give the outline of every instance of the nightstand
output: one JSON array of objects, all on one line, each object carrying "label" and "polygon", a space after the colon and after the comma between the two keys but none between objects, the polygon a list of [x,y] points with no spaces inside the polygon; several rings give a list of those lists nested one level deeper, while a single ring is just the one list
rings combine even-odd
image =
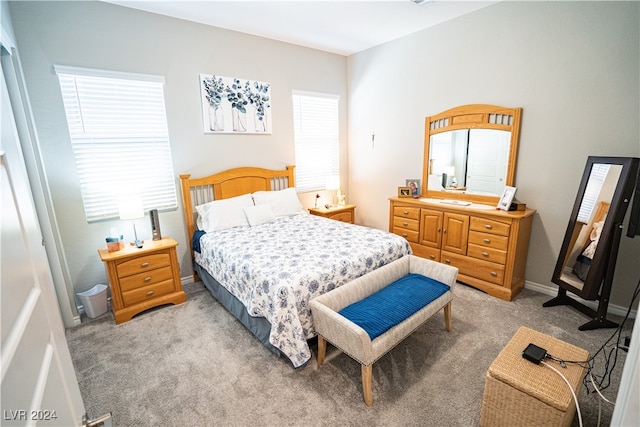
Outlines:
[{"label": "nightstand", "polygon": [[309,208],[310,214],[353,224],[355,223],[355,210],[356,206],[348,204],[344,206],[338,206],[327,208],[323,207],[317,208]]},{"label": "nightstand", "polygon": [[177,242],[170,238],[166,237],[158,241],[150,240],[145,241],[142,248],[130,245],[126,245],[122,250],[110,252],[105,248],[98,250],[101,259],[105,264],[111,291],[111,305],[116,324],[128,321],[135,315],[150,308],[166,304],[179,304],[186,301],[186,295],[182,288],[181,284],[178,261],[176,253]]}]

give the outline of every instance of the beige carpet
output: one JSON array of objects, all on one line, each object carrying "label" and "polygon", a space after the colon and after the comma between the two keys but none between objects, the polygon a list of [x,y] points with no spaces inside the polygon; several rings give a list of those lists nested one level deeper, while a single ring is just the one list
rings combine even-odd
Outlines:
[{"label": "beige carpet", "polygon": [[[568,307],[542,308],[549,296],[525,290],[512,302],[501,301],[464,285],[458,286],[453,305],[453,333],[444,331],[443,315],[439,313],[373,366],[374,407],[366,407],[362,398],[360,365],[329,346],[327,363],[319,368],[314,357],[303,369],[295,370],[285,361],[267,350],[212,298],[200,284],[188,285],[188,302],[178,306],[168,306],[144,313],[121,325],[115,325],[110,313],[66,331],[87,412],[94,416],[112,411],[114,426],[243,426],[247,425],[288,426],[344,425],[391,426],[471,426],[478,425],[486,371],[496,356],[520,326],[526,326],[586,349],[592,354],[614,333],[612,329],[581,332],[576,328],[588,320],[584,315]],[[587,394],[583,386],[580,401],[585,426],[596,426],[598,417],[598,400],[595,393]],[[609,399],[615,400],[626,353],[620,351],[612,378],[612,385],[602,393]],[[609,425],[613,408],[603,402],[601,425]],[[598,358],[595,373],[604,373],[604,358]],[[632,322],[628,321],[622,336],[631,335]]]}]

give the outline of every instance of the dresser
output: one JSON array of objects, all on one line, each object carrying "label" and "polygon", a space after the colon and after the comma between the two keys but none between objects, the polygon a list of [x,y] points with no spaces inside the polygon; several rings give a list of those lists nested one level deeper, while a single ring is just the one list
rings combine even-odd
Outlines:
[{"label": "dresser", "polygon": [[310,214],[324,217],[336,220],[353,224],[355,223],[355,205],[344,205],[346,206],[341,206],[326,208],[323,207],[319,208],[310,208],[309,210]]},{"label": "dresser", "polygon": [[166,237],[156,241],[151,240],[145,241],[142,249],[127,244],[122,250],[110,252],[105,248],[98,250],[101,259],[105,264],[111,292],[111,305],[116,324],[128,321],[136,314],[151,308],[167,304],[179,304],[186,301],[186,295],[182,288],[179,271],[179,266],[176,253],[177,242],[170,238]]},{"label": "dresser", "polygon": [[455,201],[451,205],[438,199],[422,199],[390,198],[389,231],[401,236],[408,240],[415,255],[454,266],[459,269],[458,281],[480,289],[495,297],[509,301],[523,289],[525,268],[532,222],[535,210],[507,212],[496,209],[492,206],[473,203],[467,206],[465,202]]}]

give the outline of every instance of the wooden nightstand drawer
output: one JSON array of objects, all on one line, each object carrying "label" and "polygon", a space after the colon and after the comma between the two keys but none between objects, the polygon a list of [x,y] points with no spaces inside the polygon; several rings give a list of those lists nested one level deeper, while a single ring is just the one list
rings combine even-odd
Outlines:
[{"label": "wooden nightstand drawer", "polygon": [[120,280],[120,285],[122,292],[125,292],[140,288],[163,281],[173,279],[171,267],[168,266],[157,269],[122,278]]},{"label": "wooden nightstand drawer", "polygon": [[354,221],[351,210],[346,212],[340,212],[333,215],[329,216],[330,219],[336,220],[344,222],[353,223]]},{"label": "wooden nightstand drawer", "polygon": [[160,267],[170,266],[171,262],[170,256],[168,252],[164,253],[158,253],[139,257],[121,263],[117,265],[118,276],[122,278],[128,276],[146,271],[153,270]]},{"label": "wooden nightstand drawer", "polygon": [[312,215],[319,216],[330,219],[353,224],[355,223],[355,205],[344,205],[346,206],[341,206],[325,208],[310,208],[308,212]]},{"label": "wooden nightstand drawer", "polygon": [[174,284],[172,279],[171,279],[140,288],[129,291],[122,294],[124,305],[126,307],[133,305],[146,300],[150,300],[173,292],[174,288]]}]

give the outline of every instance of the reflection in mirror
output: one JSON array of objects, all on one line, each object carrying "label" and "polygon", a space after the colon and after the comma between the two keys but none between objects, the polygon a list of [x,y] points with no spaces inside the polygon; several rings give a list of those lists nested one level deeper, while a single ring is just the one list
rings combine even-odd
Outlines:
[{"label": "reflection in mirror", "polygon": [[[617,324],[606,319],[608,305],[622,229],[622,223],[635,187],[640,159],[623,157],[596,157],[590,156],[584,171],[561,249],[551,281],[559,286],[558,296],[542,305],[546,307],[558,305],[571,305],[594,319],[578,328],[584,330],[617,326]],[[597,311],[569,297],[567,290],[586,300],[599,300]]]},{"label": "reflection in mirror", "polygon": [[507,169],[509,157],[511,132],[489,129],[462,129],[432,135],[430,139],[430,151],[429,156],[431,168],[428,190],[456,192],[464,191],[469,194],[475,194],[493,196],[500,196],[504,189],[507,176]]},{"label": "reflection in mirror", "polygon": [[425,141],[423,175],[423,194],[427,197],[445,199],[454,199],[492,204],[497,204],[505,186],[514,186],[516,157],[522,108],[510,108],[484,104],[473,104],[453,108],[425,119]]},{"label": "reflection in mirror", "polygon": [[571,284],[577,289],[582,290],[592,261],[595,255],[612,199],[619,180],[622,169],[622,165],[614,165],[598,163],[592,166],[583,197],[578,211],[575,225],[571,233],[571,239],[567,253],[565,257],[560,279]]}]

